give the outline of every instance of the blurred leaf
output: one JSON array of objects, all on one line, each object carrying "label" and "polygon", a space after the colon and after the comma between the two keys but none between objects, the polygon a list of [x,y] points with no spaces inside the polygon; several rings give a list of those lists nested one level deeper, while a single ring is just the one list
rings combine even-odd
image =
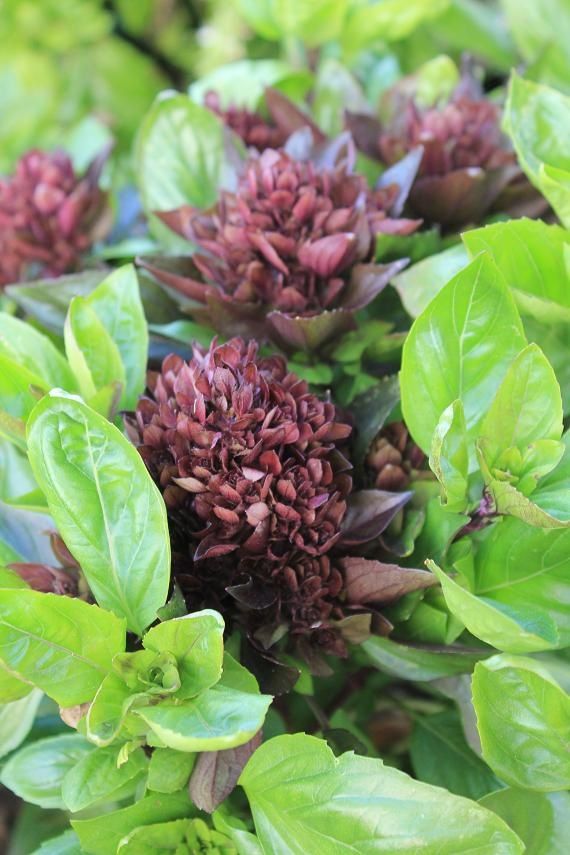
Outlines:
[{"label": "blurred leaf", "polygon": [[[568,44],[570,40],[570,20],[567,0],[501,0],[501,5],[505,13],[508,27],[524,60],[531,65],[529,77],[568,91],[570,87],[570,59],[568,55]],[[538,63],[536,68],[532,70],[532,63]]]},{"label": "blurred leaf", "polygon": [[0,708],[0,757],[3,757],[18,747],[28,735],[32,727],[43,693],[39,690],[28,687],[28,693],[23,697],[8,703],[1,703]]},{"label": "blurred leaf", "polygon": [[500,783],[490,769],[472,750],[466,742],[458,713],[454,709],[432,715],[416,716],[410,747],[410,754],[414,772],[419,779],[427,783],[442,787],[453,793],[476,800],[500,787]]},{"label": "blurred leaf", "polygon": [[285,62],[275,59],[265,59],[253,60],[245,59],[233,62],[215,69],[191,84],[189,88],[189,96],[198,103],[202,104],[207,93],[213,91],[219,96],[222,107],[226,108],[231,105],[253,109],[257,107],[266,87],[271,87],[292,73],[293,69]]},{"label": "blurred leaf", "polygon": [[504,126],[512,140],[522,167],[533,185],[546,197],[565,226],[570,228],[570,155],[564,141],[570,133],[570,98],[551,88],[525,80],[513,73],[510,83],[504,118]]},{"label": "blurred leaf", "polygon": [[378,39],[390,42],[405,38],[424,22],[435,18],[448,7],[450,0],[400,0],[377,0],[376,2],[358,3],[351,6],[341,37],[343,48],[350,54],[354,53]]},{"label": "blurred leaf", "polygon": [[37,280],[31,283],[26,283],[8,286],[5,291],[23,310],[37,320],[48,329],[60,334],[62,333],[66,316],[71,299],[76,296],[87,296],[105,277],[105,269],[101,270],[90,270],[79,273],[61,277],[57,279]]},{"label": "blurred leaf", "polygon": [[237,0],[237,4],[249,25],[264,38],[271,40],[280,40],[285,37],[293,36],[303,40],[308,45],[313,47],[337,38],[341,32],[349,0],[297,0]]},{"label": "blurred leaf", "polygon": [[515,832],[525,844],[528,855],[566,855],[570,833],[570,794],[566,792],[542,793],[509,787],[485,796],[480,800],[480,804],[499,815]]}]

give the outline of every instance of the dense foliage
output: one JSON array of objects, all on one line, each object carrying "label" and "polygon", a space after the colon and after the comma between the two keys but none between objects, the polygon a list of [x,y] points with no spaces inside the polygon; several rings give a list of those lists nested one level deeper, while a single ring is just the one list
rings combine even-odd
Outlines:
[{"label": "dense foliage", "polygon": [[564,855],[570,834],[570,152],[569,0],[236,0],[232,3],[12,0],[3,6],[1,28],[0,365],[0,843],[10,855],[154,855],[210,852],[243,855],[379,853]]}]

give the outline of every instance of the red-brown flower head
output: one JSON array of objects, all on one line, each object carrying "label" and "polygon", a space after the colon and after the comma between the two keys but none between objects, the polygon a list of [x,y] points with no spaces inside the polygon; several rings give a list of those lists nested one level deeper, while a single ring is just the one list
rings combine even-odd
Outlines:
[{"label": "red-brown flower head", "polygon": [[270,121],[266,120],[260,113],[244,108],[231,105],[224,109],[221,104],[218,94],[214,91],[209,91],[206,95],[204,101],[205,106],[217,115],[224,123],[228,127],[242,139],[246,146],[262,151],[268,148],[278,148],[285,144],[287,133]]},{"label": "red-brown flower head", "polygon": [[193,301],[190,312],[203,303],[209,321],[220,333],[239,332],[271,339],[290,350],[315,349],[340,331],[353,328],[352,313],[370,302],[405,263],[400,261],[388,266],[372,264],[377,233],[408,234],[419,227],[419,220],[397,219],[403,203],[401,185],[391,181],[372,191],[362,176],[351,173],[345,161],[336,167],[318,168],[312,160],[296,160],[283,150],[266,149],[261,155],[248,160],[235,192],[223,192],[217,204],[207,212],[188,207],[160,214],[162,221],[200,248],[180,269],[173,269],[168,259],[148,262],[144,265],[165,284],[182,292]]},{"label": "red-brown flower head", "polygon": [[89,249],[95,239],[101,236],[102,216],[105,206],[105,196],[97,185],[101,161],[96,162],[84,177],[77,176],[70,159],[63,151],[50,153],[34,150],[24,155],[18,162],[14,175],[0,181],[0,285],[41,276],[57,276],[77,269],[82,255]]},{"label": "red-brown flower head", "polygon": [[484,97],[476,98],[460,95],[443,106],[422,110],[413,102],[408,102],[406,109],[396,119],[392,126],[380,135],[379,146],[381,157],[388,164],[394,163],[409,151],[421,145],[425,148],[419,171],[420,176],[435,176],[444,175],[454,170],[479,167],[489,171],[514,162],[514,155],[500,129],[500,108]]}]

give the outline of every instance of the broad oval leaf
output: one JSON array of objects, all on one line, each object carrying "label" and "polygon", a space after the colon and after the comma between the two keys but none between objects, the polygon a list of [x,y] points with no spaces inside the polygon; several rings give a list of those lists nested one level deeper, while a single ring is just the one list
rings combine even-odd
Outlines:
[{"label": "broad oval leaf", "polygon": [[453,675],[471,672],[477,662],[489,655],[485,650],[478,651],[451,646],[431,647],[417,647],[403,644],[378,636],[373,636],[362,643],[361,648],[373,664],[381,670],[397,678],[413,681],[428,681]]},{"label": "broad oval leaf", "polygon": [[116,428],[77,399],[49,396],[38,404],[29,423],[28,440],[30,461],[38,483],[46,495],[50,511],[67,546],[78,561],[99,604],[127,620],[127,628],[139,635],[156,617],[157,610],[166,601],[170,571],[170,542],[165,508],[162,498],[137,451]]},{"label": "broad oval leaf", "polygon": [[0,758],[17,748],[27,736],[31,729],[40,703],[44,695],[40,690],[27,688],[29,692],[23,697],[8,703],[1,703],[0,708]]},{"label": "broad oval leaf", "polygon": [[80,759],[95,750],[81,735],[74,733],[51,737],[33,742],[23,748],[11,757],[3,768],[0,778],[1,783],[26,801],[44,808],[65,808],[61,795],[62,782],[67,772],[75,766]]},{"label": "broad oval leaf", "polygon": [[447,604],[451,612],[462,621],[467,629],[475,636],[498,649],[513,653],[521,653],[536,652],[556,648],[559,644],[559,637],[556,625],[547,613],[537,614],[533,608],[516,607],[481,596],[475,595],[448,576],[432,561],[428,560],[426,564],[439,578]]},{"label": "broad oval leaf", "polygon": [[474,672],[472,691],[484,759],[500,778],[513,786],[542,791],[556,791],[570,788],[570,753],[568,749],[570,738],[570,697],[563,691],[538,662],[528,659],[499,655],[477,665]]},{"label": "broad oval leaf", "polygon": [[566,855],[570,833],[570,793],[566,792],[545,793],[508,787],[483,797],[480,802],[483,806],[499,815],[517,834],[527,847],[526,852],[533,855]]},{"label": "broad oval leaf", "polygon": [[59,387],[71,392],[75,391],[76,385],[74,376],[66,359],[47,336],[35,329],[32,325],[2,312],[0,316],[0,352],[35,374],[43,380],[49,388]]},{"label": "broad oval leaf", "polygon": [[480,434],[484,441],[484,453],[488,466],[493,467],[502,451],[514,447],[523,451],[535,441],[544,439],[559,440],[563,429],[563,415],[560,389],[554,371],[537,344],[531,344],[518,354],[509,368],[481,425]]},{"label": "broad oval leaf", "polygon": [[128,756],[127,761],[118,766],[119,747],[114,746],[107,748],[98,748],[82,756],[78,761],[66,774],[62,781],[61,794],[63,802],[68,810],[76,812],[106,800],[112,801],[121,799],[131,795],[147,770],[148,761],[142,749],[138,748]]},{"label": "broad oval leaf", "polygon": [[155,211],[171,210],[187,203],[200,208],[207,208],[216,202],[222,172],[223,152],[223,136],[221,123],[211,111],[195,103],[188,96],[169,93],[159,96],[142,122],[138,135],[135,153],[138,179],[145,210],[149,216],[153,231],[168,244],[182,246],[188,249],[187,243],[178,238],[152,215]]},{"label": "broad oval leaf", "polygon": [[165,746],[181,751],[214,751],[232,748],[244,744],[254,736],[261,727],[272,700],[271,696],[240,691],[220,684],[202,693],[197,697],[182,703],[175,701],[165,701],[155,705],[133,710],[150,728]]},{"label": "broad oval leaf", "polygon": [[122,409],[134,409],[139,396],[144,391],[148,351],[148,331],[140,295],[137,275],[133,265],[126,265],[114,271],[86,298],[86,302],[94,311],[118,349],[124,370],[125,384],[120,404]]},{"label": "broad oval leaf", "polygon": [[113,656],[125,648],[125,624],[111,613],[82,601],[58,595],[41,593],[27,589],[2,590],[0,598],[0,658],[11,671],[42,690],[62,706],[69,706],[90,701],[110,668]]},{"label": "broad oval leaf", "polygon": [[565,226],[570,228],[570,154],[566,142],[570,132],[570,98],[555,89],[526,80],[513,73],[511,80],[505,109],[504,126],[512,140],[521,165],[532,184],[546,197]]},{"label": "broad oval leaf", "polygon": [[151,757],[148,770],[147,788],[152,791],[162,793],[176,793],[187,785],[198,755],[174,750],[169,748],[155,748]]},{"label": "broad oval leaf", "polygon": [[463,404],[468,438],[476,436],[484,414],[513,359],[526,344],[520,319],[510,292],[495,264],[489,256],[481,254],[447,284],[414,323],[404,346],[401,378],[402,408],[405,420],[416,442],[429,454],[434,431],[443,411],[457,399]]},{"label": "broad oval leaf", "polygon": [[275,737],[263,744],[251,758],[239,780],[249,799],[258,836],[264,850],[279,855],[304,855],[308,852],[354,853],[356,840],[359,852],[407,852],[414,855],[468,855],[514,855],[524,850],[520,840],[503,822],[471,801],[411,778],[403,772],[384,765],[381,760],[346,753],[336,758],[324,740],[302,734]]}]

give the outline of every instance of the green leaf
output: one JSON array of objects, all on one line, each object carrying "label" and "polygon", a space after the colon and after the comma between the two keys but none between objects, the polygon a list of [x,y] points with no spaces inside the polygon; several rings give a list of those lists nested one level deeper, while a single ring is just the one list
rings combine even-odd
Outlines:
[{"label": "green leaf", "polygon": [[136,698],[118,674],[111,672],[104,678],[96,693],[87,713],[86,721],[88,738],[97,745],[101,747],[108,746],[118,735],[129,711]]},{"label": "green leaf", "polygon": [[91,701],[105,675],[110,669],[113,656],[125,647],[125,623],[108,612],[79,600],[52,594],[46,594],[26,589],[3,590],[0,599],[0,658],[11,671],[41,689],[63,707]]},{"label": "green leaf", "polygon": [[461,237],[472,258],[484,251],[490,253],[511,289],[522,314],[529,314],[547,323],[552,322],[570,321],[570,290],[568,286],[568,271],[564,255],[570,243],[570,234],[557,225],[547,225],[541,221],[524,218],[494,224],[468,231]]},{"label": "green leaf", "polygon": [[[190,100],[187,96],[170,93],[164,93],[158,97],[142,122],[137,138],[135,154],[137,174],[145,211],[149,215],[156,211],[168,211],[185,204],[205,209],[215,203],[222,174],[223,152],[222,125],[212,112]],[[150,216],[152,231],[169,245],[188,245],[175,236],[154,217]]]},{"label": "green leaf", "polygon": [[523,613],[532,614],[541,622],[554,622],[559,636],[558,644],[562,647],[570,646],[570,624],[568,618],[568,603],[570,599],[570,530],[545,530],[533,528],[516,519],[508,519],[480,534],[477,539],[474,560],[475,593],[489,601],[501,604]]},{"label": "green leaf", "polygon": [[526,345],[520,319],[509,291],[497,267],[488,255],[482,253],[446,285],[414,323],[404,346],[401,377],[402,409],[405,420],[415,440],[428,453],[434,432],[443,411],[456,400],[461,400],[464,409],[468,439],[476,436],[484,414],[514,357]]},{"label": "green leaf", "polygon": [[222,750],[242,745],[254,736],[261,727],[272,699],[270,696],[245,692],[219,684],[203,692],[197,697],[182,703],[178,701],[164,701],[155,706],[143,707],[134,711],[150,728],[166,747],[189,752]]},{"label": "green leaf", "polygon": [[555,648],[559,643],[559,638],[555,622],[546,614],[538,614],[531,608],[514,607],[471,593],[445,574],[433,561],[429,560],[425,563],[439,578],[449,610],[460,619],[471,633],[488,644],[505,651],[515,653],[535,652]]},{"label": "green leaf", "polygon": [[524,843],[528,855],[566,855],[570,833],[570,794],[566,792],[540,793],[509,787],[485,796],[479,801],[483,806],[497,814],[511,827]]},{"label": "green leaf", "polygon": [[570,527],[570,519],[562,519],[547,512],[529,499],[512,485],[504,481],[492,479],[488,483],[487,488],[491,495],[497,512],[507,516],[513,516],[532,526],[549,529]]},{"label": "green leaf", "polygon": [[57,837],[51,838],[43,843],[32,855],[84,855],[83,851],[80,847],[78,838],[74,831],[70,829]]},{"label": "green leaf", "polygon": [[410,754],[414,773],[421,780],[427,783],[442,787],[453,793],[476,800],[482,796],[499,788],[500,783],[487,766],[466,742],[460,718],[454,709],[431,715],[416,717],[410,747]]},{"label": "green leaf", "polygon": [[564,225],[570,228],[570,154],[565,142],[570,132],[570,98],[551,88],[525,80],[513,73],[510,83],[504,118],[504,127],[512,140],[520,163],[531,183],[545,196]]},{"label": "green leaf", "polygon": [[186,786],[198,755],[167,748],[155,748],[149,763],[147,786],[149,790],[161,793],[175,793]]},{"label": "green leaf", "polygon": [[457,400],[452,403],[443,413],[436,427],[433,438],[429,460],[430,467],[438,479],[442,487],[442,502],[450,512],[465,512],[467,504],[469,457],[467,442],[465,418],[461,401]]},{"label": "green leaf", "polygon": [[140,296],[137,275],[133,265],[126,265],[117,269],[110,275],[86,298],[86,302],[94,311],[118,349],[123,366],[126,383],[120,404],[121,409],[131,410],[135,408],[139,397],[145,388],[148,351],[148,332],[143,308]]},{"label": "green leaf", "polygon": [[117,849],[122,839],[139,826],[185,818],[191,815],[191,805],[186,791],[169,795],[150,795],[128,807],[90,819],[72,820],[72,825],[79,838],[82,848],[91,855],[116,855]]},{"label": "green leaf", "polygon": [[[479,446],[485,461],[485,465],[496,478],[518,479],[514,482],[523,493],[531,493],[538,479],[555,467],[563,453],[564,446],[559,442],[545,443],[544,440],[560,440],[563,428],[563,413],[560,389],[554,371],[537,344],[530,344],[513,360],[481,425]],[[522,480],[526,475],[527,489],[523,489]]]},{"label": "green leaf", "polygon": [[421,0],[376,0],[376,2],[352,5],[342,35],[342,44],[347,52],[352,53],[379,39],[386,41],[395,41],[405,38],[424,22],[435,18],[449,6],[449,0],[434,0],[428,3]]},{"label": "green leaf", "polygon": [[3,436],[25,450],[25,428],[26,422],[38,399],[39,395],[48,390],[48,385],[41,378],[17,362],[0,353],[0,436]]},{"label": "green leaf", "polygon": [[80,734],[66,734],[36,741],[20,750],[10,758],[4,767],[0,779],[1,783],[26,801],[44,808],[65,808],[61,795],[62,782],[66,774],[80,759],[95,749]]},{"label": "green leaf", "polygon": [[234,855],[236,851],[231,844],[231,840],[218,830],[211,829],[201,818],[175,820],[170,822],[144,826],[133,831],[122,840],[117,851],[121,855],[155,855],[159,852],[173,851],[183,853],[195,853],[209,851],[222,854]]},{"label": "green leaf", "polygon": [[469,260],[464,248],[460,243],[438,253],[433,254],[400,272],[390,281],[398,293],[405,309],[412,318],[416,318],[421,315],[435,296],[439,293],[446,283],[466,266]]},{"label": "green leaf", "polygon": [[276,59],[242,59],[217,67],[191,84],[188,91],[192,99],[201,105],[207,92],[213,91],[219,96],[221,104],[224,108],[234,105],[252,110],[256,108],[264,93],[266,87],[272,87],[282,79],[288,76],[293,70],[287,63]]},{"label": "green leaf", "polygon": [[467,51],[481,60],[485,60],[491,67],[507,73],[517,63],[518,59],[510,34],[505,26],[500,10],[493,5],[482,4],[476,0],[452,0],[446,10],[428,26],[425,34],[430,41],[442,42],[459,55]]},{"label": "green leaf", "polygon": [[125,373],[118,348],[94,311],[83,297],[74,297],[71,302],[64,330],[66,353],[84,399],[91,399],[103,388],[117,382],[124,388],[126,380]]},{"label": "green leaf", "polygon": [[143,638],[143,645],[147,650],[172,653],[177,661],[182,686],[175,693],[175,698],[184,699],[192,697],[209,688],[219,681],[222,671],[224,621],[218,612],[211,610],[205,610],[161,623],[149,630]]},{"label": "green leaf", "polygon": [[570,37],[570,22],[568,18],[568,6],[566,0],[500,0],[506,16],[506,22],[518,48],[520,53],[526,62],[535,64],[535,68],[531,67],[529,76],[567,91],[570,84],[570,64],[567,48]]},{"label": "green leaf", "polygon": [[164,503],[138,452],[117,429],[78,400],[61,397],[47,397],[38,404],[30,421],[28,434],[29,456],[38,483],[45,493],[51,513],[66,544],[79,563],[99,604],[126,619],[128,629],[139,634],[156,618],[156,612],[166,601],[170,572],[170,543]]},{"label": "green leaf", "polygon": [[477,665],[474,672],[472,689],[484,759],[498,776],[511,785],[541,791],[554,791],[570,788],[570,756],[568,749],[570,734],[570,698],[538,663],[530,659],[499,655]]},{"label": "green leaf", "polygon": [[32,325],[7,314],[3,312],[0,316],[0,352],[42,379],[48,388],[59,387],[71,392],[75,391],[76,386],[73,374],[66,360],[48,337],[35,329]]},{"label": "green leaf", "polygon": [[0,704],[8,704],[26,697],[32,691],[33,687],[31,684],[24,682],[10,672],[4,665],[4,663],[0,662]]},{"label": "green leaf", "polygon": [[53,279],[37,280],[33,282],[7,286],[5,293],[28,314],[47,328],[57,333],[62,333],[69,305],[74,296],[87,296],[101,281],[104,277],[104,272],[100,270],[88,270],[80,273],[72,274],[58,278],[56,288]]},{"label": "green leaf", "polygon": [[278,736],[263,744],[250,759],[239,781],[246,791],[254,818],[257,833],[264,850],[281,855],[304,855],[308,852],[346,853],[359,851],[426,853],[455,855],[459,852],[481,855],[504,855],[523,852],[521,841],[504,824],[472,802],[412,779],[401,771],[383,765],[381,760],[346,754],[336,758],[325,741],[303,734]]},{"label": "green leaf", "polygon": [[411,681],[428,681],[452,675],[471,672],[476,662],[488,655],[484,650],[480,652],[450,646],[433,648],[409,646],[378,636],[373,636],[361,644],[361,648],[374,665],[383,671],[395,677]]},{"label": "green leaf", "polygon": [[0,708],[0,758],[19,747],[30,731],[32,727],[38,708],[43,696],[42,692],[34,689],[30,691],[29,685],[28,692],[24,697],[9,703],[1,703]]},{"label": "green leaf", "polygon": [[131,795],[145,774],[148,766],[148,761],[142,749],[138,748],[129,755],[125,763],[118,765],[118,756],[119,750],[116,746],[107,748],[98,748],[80,758],[75,766],[67,772],[62,782],[61,795],[66,808],[73,813],[104,801],[116,801]]},{"label": "green leaf", "polygon": [[309,4],[303,0],[237,0],[240,11],[254,31],[267,39],[280,40],[284,37],[295,37],[314,47],[337,38],[341,32],[349,0],[313,0]]}]

